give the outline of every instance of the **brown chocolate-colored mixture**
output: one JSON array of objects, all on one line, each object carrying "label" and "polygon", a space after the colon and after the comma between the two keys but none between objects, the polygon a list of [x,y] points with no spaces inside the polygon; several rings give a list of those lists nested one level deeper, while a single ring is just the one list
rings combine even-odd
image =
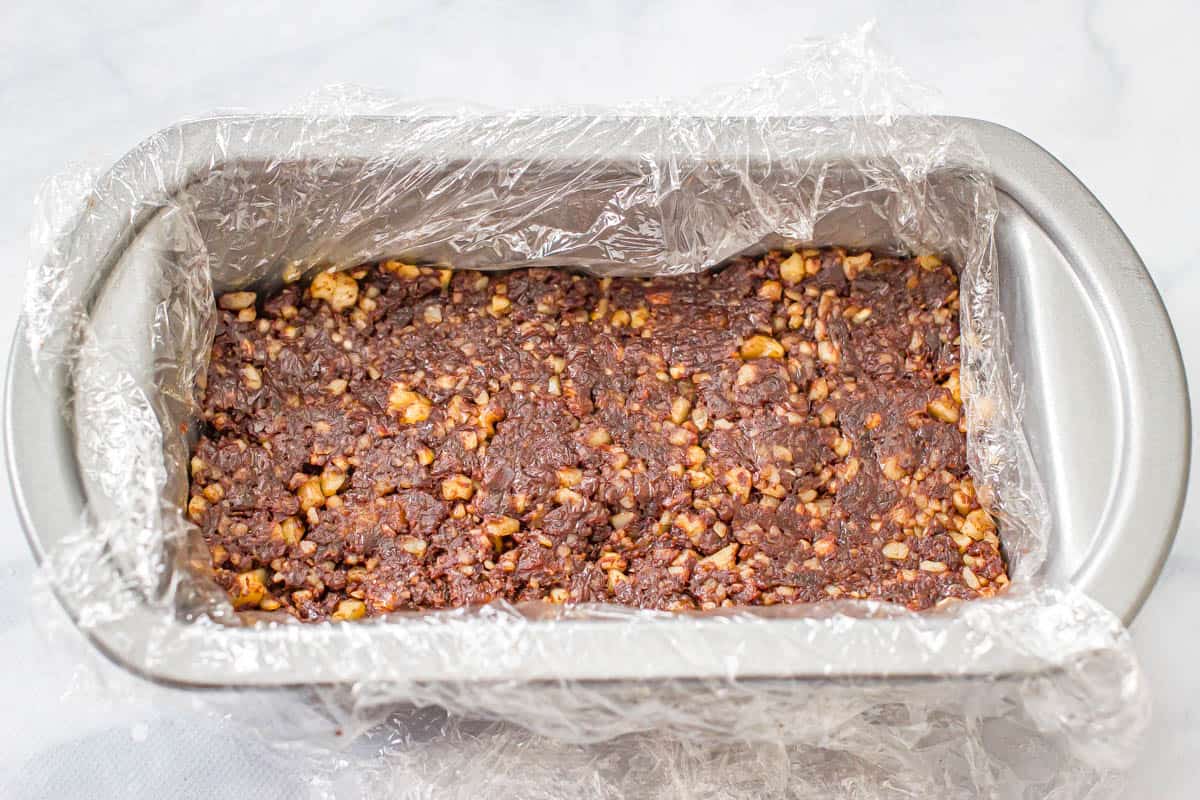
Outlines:
[{"label": "brown chocolate-colored mixture", "polygon": [[652,279],[598,279],[545,268],[489,273],[418,267],[393,261],[317,278],[264,299],[246,291],[223,295],[203,404],[204,429],[193,456],[190,513],[209,545],[217,578],[240,609],[286,610],[305,620],[350,619],[405,609],[434,609],[493,601],[604,602],[674,610],[871,597],[924,609],[943,599],[989,595],[1008,583],[994,523],[978,503],[967,468],[959,382],[958,286],[955,272],[936,258],[898,259],[828,250],[738,259],[716,273]]}]

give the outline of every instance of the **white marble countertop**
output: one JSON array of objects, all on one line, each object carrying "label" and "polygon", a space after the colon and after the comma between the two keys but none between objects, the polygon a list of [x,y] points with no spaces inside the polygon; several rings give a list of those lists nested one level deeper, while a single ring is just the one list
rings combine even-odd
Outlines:
[{"label": "white marble countertop", "polygon": [[[222,108],[277,110],[332,82],[375,86],[399,98],[447,97],[498,106],[591,103],[696,93],[715,83],[737,82],[774,62],[789,38],[843,33],[874,16],[880,41],[914,77],[938,89],[947,112],[1001,122],[1030,136],[1057,156],[1087,184],[1118,220],[1144,258],[1170,310],[1191,376],[1200,375],[1200,241],[1193,231],[1200,161],[1189,151],[1200,123],[1195,84],[1200,55],[1191,38],[1200,26],[1200,8],[1191,3],[1130,4],[1111,0],[1043,4],[1023,13],[1003,4],[946,4],[921,12],[908,5],[853,1],[817,11],[799,4],[773,9],[761,3],[593,2],[565,12],[557,4],[347,3],[308,13],[296,2],[238,3],[222,13],[182,0],[110,0],[105,2],[6,3],[0,18],[0,263],[11,288],[0,297],[0,331],[12,331],[18,308],[33,197],[41,181],[71,162],[104,166],[151,131],[174,121]],[[149,729],[135,711],[97,703],[70,669],[47,666],[37,656],[40,635],[30,623],[29,585],[32,565],[7,491],[0,492],[0,588],[17,602],[0,606],[0,642],[9,653],[0,690],[0,770],[15,796],[141,796],[168,774],[180,792],[201,790],[186,781],[212,774],[207,766],[165,768],[141,761],[120,743],[145,740]],[[1149,797],[1196,797],[1195,764],[1200,763],[1200,649],[1194,611],[1200,607],[1200,496],[1193,476],[1192,496],[1166,569],[1131,630],[1154,696],[1154,721],[1134,776]],[[196,733],[159,725],[181,750],[197,746]],[[231,791],[253,786],[238,770],[236,761],[224,771]],[[63,746],[72,735],[85,741],[73,751]]]}]

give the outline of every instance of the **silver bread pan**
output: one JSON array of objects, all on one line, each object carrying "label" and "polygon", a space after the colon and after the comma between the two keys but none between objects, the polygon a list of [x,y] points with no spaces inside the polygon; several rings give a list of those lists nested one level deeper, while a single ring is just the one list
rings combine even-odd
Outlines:
[{"label": "silver bread pan", "polygon": [[[1189,465],[1189,404],[1180,353],[1167,313],[1139,256],[1105,209],[1067,169],[1032,141],[1004,127],[976,120],[946,119],[972,133],[988,159],[1002,207],[996,231],[1001,302],[1013,343],[1013,363],[1024,385],[1025,431],[1049,494],[1053,531],[1043,572],[1048,580],[1077,586],[1128,623],[1156,581],[1180,519]],[[390,663],[408,680],[502,680],[509,669],[524,679],[583,680],[721,676],[731,651],[745,664],[762,664],[762,677],[872,676],[886,663],[888,674],[922,678],[955,672],[956,652],[972,646],[971,638],[946,619],[939,661],[909,640],[921,633],[888,619],[863,619],[833,635],[816,635],[781,668],[770,629],[787,636],[787,618],[756,625],[753,636],[721,619],[620,627],[620,640],[603,620],[559,620],[531,623],[518,653],[489,625],[433,626],[406,621],[310,628],[300,637],[293,626],[232,627],[221,631],[239,657],[221,662],[203,649],[205,638],[183,614],[163,631],[162,609],[134,605],[116,618],[86,627],[95,645],[124,667],[156,680],[193,686],[330,684],[368,678],[357,665],[304,658],[315,636],[334,648],[340,637],[376,637],[377,663]],[[180,124],[131,152],[103,180],[122,187],[128,206],[113,203],[92,208],[65,235],[64,245],[85,256],[86,274],[72,275],[69,291],[85,292],[95,333],[139,331],[156,301],[155,250],[167,193],[187,190],[201,217],[221,218],[219,203],[273,200],[239,195],[235,177],[335,159],[353,173],[374,159],[372,171],[385,176],[388,121],[365,117],[356,146],[330,153],[310,121],[282,117],[235,118]],[[3,407],[7,457],[17,507],[34,553],[40,560],[78,526],[92,497],[86,455],[64,413],[76,388],[65,374],[37,379],[27,338],[18,330],[10,360]],[[261,241],[222,242],[220,225],[206,231],[206,248],[219,266],[224,250],[269,252],[345,264],[345,258],[390,255],[369,250],[378,231],[367,230],[343,252],[321,252],[320,231],[281,230],[265,224],[248,233]],[[815,234],[820,243],[871,246],[871,224],[850,218]],[[994,675],[1024,669],[1021,652],[999,650],[970,660],[978,670]],[[510,653],[486,675],[470,673],[478,661],[454,659],[455,647],[508,649]],[[152,161],[170,159],[181,185],[160,186]],[[246,273],[216,268],[216,291],[247,283]],[[400,203],[383,225],[404,226],[417,211]],[[60,601],[75,618],[80,612],[70,592],[59,586]],[[261,129],[268,119],[275,143],[237,132]],[[210,151],[220,126],[224,163],[212,163]],[[170,648],[148,640],[150,629],[173,639]],[[614,171],[637,151],[612,152]],[[154,368],[147,353],[147,388],[154,391]],[[391,625],[414,625],[404,637],[387,631]],[[336,124],[353,132],[356,122],[343,119]],[[581,661],[577,652],[608,654]],[[467,154],[486,165],[488,153]],[[446,253],[413,254],[436,260]],[[567,207],[543,212],[571,215]]]}]

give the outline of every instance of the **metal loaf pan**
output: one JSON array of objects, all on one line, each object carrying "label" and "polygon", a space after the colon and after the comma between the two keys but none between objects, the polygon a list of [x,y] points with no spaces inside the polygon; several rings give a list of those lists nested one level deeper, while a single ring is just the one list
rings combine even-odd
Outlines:
[{"label": "metal loaf pan", "polygon": [[[1053,522],[1045,579],[1078,586],[1128,623],[1152,587],[1172,541],[1182,509],[1188,469],[1189,409],[1182,361],[1166,311],[1140,258],[1105,209],[1067,169],[1030,140],[1006,128],[976,120],[946,119],[969,128],[989,160],[1002,206],[996,231],[1002,308],[1013,342],[1013,364],[1024,382],[1025,430],[1050,496]],[[503,680],[508,672],[525,680],[610,680],[720,677],[732,652],[762,678],[817,679],[886,675],[925,678],[960,674],[955,655],[972,646],[970,638],[947,617],[936,664],[914,642],[919,633],[889,619],[863,619],[811,640],[807,656],[781,666],[773,656],[772,630],[787,636],[788,619],[771,620],[748,635],[724,618],[675,626],[671,618],[616,634],[604,620],[532,622],[517,653],[483,621],[471,626],[424,626],[408,621],[321,627],[300,638],[291,625],[223,630],[239,653],[235,665],[216,670],[192,624],[181,618],[169,628],[175,647],[155,649],[146,637],[150,617],[161,623],[161,610],[146,605],[88,630],[94,644],[122,666],[156,680],[193,686],[329,684],[373,677],[401,677],[411,680]],[[387,122],[364,118],[362,139],[352,151],[327,152],[307,121],[251,117],[180,124],[134,150],[105,178],[129,201],[91,209],[64,238],[65,245],[84,255],[91,275],[72,276],[74,291],[88,291],[94,329],[105,335],[135,334],[156,302],[154,264],[158,219],[169,204],[151,163],[166,158],[184,178],[166,192],[187,190],[203,221],[205,203],[271,201],[245,196],[211,176],[298,169],[333,158],[352,172],[386,152]],[[64,374],[45,382],[35,377],[29,345],[18,330],[5,391],[5,434],[13,491],[32,549],[39,560],[77,527],[92,496],[83,454],[64,415],[75,388]],[[262,224],[235,247],[334,260],[369,253],[371,230],[341,253],[321,251],[320,231],[277,230]],[[305,648],[318,639],[331,648],[344,636],[377,638],[378,663],[394,664],[395,675],[369,675],[353,663],[331,664],[305,657]],[[479,675],[453,658],[458,647],[510,648],[501,666]],[[844,218],[840,228],[817,232],[825,243],[872,245],[870,224]],[[973,668],[992,676],[1026,669],[1019,652],[974,655]],[[216,264],[222,264],[221,229],[204,231]],[[399,204],[382,224],[404,226],[414,209]],[[226,162],[212,164],[210,149],[219,123]],[[270,119],[276,144],[237,133],[261,128]],[[246,282],[244,273],[215,274],[217,289]],[[613,152],[613,169],[619,171],[638,151]],[[414,625],[404,636],[386,635],[387,625]],[[59,597],[73,617],[79,612],[68,591]],[[583,651],[610,655],[584,661],[572,654]],[[147,386],[153,390],[153,368],[147,352]],[[486,161],[486,152],[465,155]]]}]

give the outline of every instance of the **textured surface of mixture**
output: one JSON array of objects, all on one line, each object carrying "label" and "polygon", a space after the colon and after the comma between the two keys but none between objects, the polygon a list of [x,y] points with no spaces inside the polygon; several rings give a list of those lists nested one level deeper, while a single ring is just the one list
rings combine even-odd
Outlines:
[{"label": "textured surface of mixture", "polygon": [[440,608],[492,601],[609,602],[670,610],[809,602],[837,597],[881,599],[923,610],[943,599],[990,595],[1008,582],[993,521],[980,507],[967,470],[959,385],[958,290],[955,272],[935,258],[897,259],[827,250],[737,260],[715,274],[651,279],[598,279],[550,269],[489,273],[443,270],[390,262],[317,278],[264,299],[246,291],[223,295],[203,403],[203,433],[194,452],[189,516],[203,529],[218,579],[240,609],[286,610],[304,619],[351,619],[395,610]]}]

